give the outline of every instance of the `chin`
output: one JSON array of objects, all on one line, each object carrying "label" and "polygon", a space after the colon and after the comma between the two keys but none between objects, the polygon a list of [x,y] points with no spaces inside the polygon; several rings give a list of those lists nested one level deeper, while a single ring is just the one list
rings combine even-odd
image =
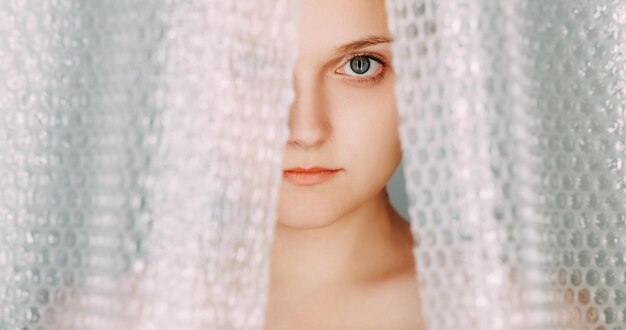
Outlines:
[{"label": "chin", "polygon": [[289,210],[282,210],[279,208],[277,219],[277,223],[283,226],[293,229],[314,229],[326,227],[334,222],[338,218],[330,212],[323,212],[319,210],[324,207],[306,207],[304,208],[292,208]]}]

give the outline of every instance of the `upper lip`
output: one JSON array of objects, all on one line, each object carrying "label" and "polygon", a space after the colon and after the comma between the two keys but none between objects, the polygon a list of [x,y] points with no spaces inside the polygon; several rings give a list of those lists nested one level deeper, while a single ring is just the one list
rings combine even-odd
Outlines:
[{"label": "upper lip", "polygon": [[294,168],[290,168],[283,170],[286,172],[291,172],[310,173],[324,172],[331,171],[337,171],[340,169],[333,169],[329,168],[317,167],[305,168],[298,167]]}]

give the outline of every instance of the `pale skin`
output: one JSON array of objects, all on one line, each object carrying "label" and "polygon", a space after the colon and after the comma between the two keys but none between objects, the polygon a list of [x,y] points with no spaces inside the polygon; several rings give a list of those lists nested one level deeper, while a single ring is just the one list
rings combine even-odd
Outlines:
[{"label": "pale skin", "polygon": [[[398,166],[402,155],[397,129],[398,121],[393,88],[394,76],[391,64],[391,37],[387,25],[384,0],[301,0],[299,9],[298,54],[294,69],[295,98],[289,117],[289,139],[285,148],[283,168],[312,167],[341,168],[340,172],[329,181],[314,186],[301,186],[282,181],[272,256],[268,306],[266,314],[266,329],[424,329],[412,249],[414,244],[409,225],[390,204],[385,185]],[[354,71],[355,56],[360,56],[360,64],[367,62],[368,71]]]}]

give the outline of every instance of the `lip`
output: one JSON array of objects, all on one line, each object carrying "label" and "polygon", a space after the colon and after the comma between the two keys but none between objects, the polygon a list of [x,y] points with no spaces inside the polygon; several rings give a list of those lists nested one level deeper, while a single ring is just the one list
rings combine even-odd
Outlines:
[{"label": "lip", "polygon": [[290,168],[283,171],[283,178],[289,182],[297,185],[306,186],[315,185],[320,184],[329,180],[333,178],[341,169],[332,169],[319,167],[315,167],[307,169],[301,168]]}]

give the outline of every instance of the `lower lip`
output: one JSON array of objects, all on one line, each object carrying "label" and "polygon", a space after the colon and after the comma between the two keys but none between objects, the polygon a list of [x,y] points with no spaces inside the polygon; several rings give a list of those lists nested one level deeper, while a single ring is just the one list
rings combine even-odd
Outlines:
[{"label": "lower lip", "polygon": [[288,181],[294,184],[299,185],[306,186],[319,184],[327,181],[333,178],[337,172],[341,170],[327,170],[329,171],[305,172],[283,171],[283,178]]}]

